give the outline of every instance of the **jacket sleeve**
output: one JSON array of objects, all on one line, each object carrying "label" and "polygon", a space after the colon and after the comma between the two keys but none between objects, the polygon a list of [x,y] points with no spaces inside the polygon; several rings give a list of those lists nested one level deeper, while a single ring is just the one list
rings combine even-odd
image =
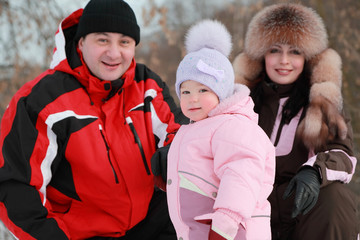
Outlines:
[{"label": "jacket sleeve", "polygon": [[[1,146],[0,163],[0,216],[1,220],[13,235],[22,240],[35,239],[69,239],[62,229],[64,227],[60,220],[51,217],[44,190],[46,187],[44,177],[41,172],[51,173],[51,166],[44,165],[40,159],[46,155],[46,128],[45,123],[39,124],[36,119],[38,118],[37,114],[33,111],[29,110],[26,97],[22,97],[17,94],[12,100],[2,119],[1,125],[0,148]],[[50,181],[50,177],[46,180]]]},{"label": "jacket sleeve", "polygon": [[340,181],[344,183],[349,183],[351,180],[356,168],[357,160],[354,155],[353,150],[353,133],[351,125],[349,118],[345,117],[347,125],[348,130],[346,138],[343,140],[338,137],[328,142],[325,148],[322,149],[315,152],[315,155],[310,158],[305,164],[316,167],[319,169],[322,181],[322,187],[327,185],[335,181]]},{"label": "jacket sleeve", "polygon": [[[233,239],[237,233],[239,225],[246,228],[245,222],[253,216],[257,214],[255,210],[259,205],[264,203],[272,190],[275,173],[275,150],[269,139],[256,123],[249,120],[240,123],[237,121],[226,121],[215,133],[211,141],[212,150],[214,157],[214,170],[220,181],[218,192],[214,204],[214,212],[211,217],[212,221],[212,229],[227,239]],[[267,214],[270,218],[270,207]],[[265,215],[263,211],[261,215]]]},{"label": "jacket sleeve", "polygon": [[158,141],[157,147],[161,147],[167,145],[172,141],[175,134],[179,128],[181,124],[185,123],[187,119],[182,113],[180,108],[175,104],[174,100],[170,94],[169,89],[165,82],[162,81],[160,77],[149,69],[145,67],[145,78],[150,86],[148,88],[155,90],[156,93],[153,93],[151,104],[152,108],[151,110],[152,122],[152,126],[155,137]]}]

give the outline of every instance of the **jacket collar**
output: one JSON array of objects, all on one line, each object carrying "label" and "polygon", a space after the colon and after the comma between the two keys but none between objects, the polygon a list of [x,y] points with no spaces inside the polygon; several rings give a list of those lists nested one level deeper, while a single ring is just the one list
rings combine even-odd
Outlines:
[{"label": "jacket collar", "polygon": [[128,69],[119,79],[111,81],[101,80],[95,76],[91,74],[82,57],[81,51],[78,50],[78,54],[80,57],[82,63],[80,67],[76,68],[76,74],[78,81],[82,84],[89,94],[92,101],[96,104],[102,104],[104,101],[109,99],[122,88],[126,88],[133,83],[135,75],[135,68],[136,64],[135,59],[133,59]]},{"label": "jacket collar", "polygon": [[227,98],[223,100],[213,109],[209,112],[209,117],[210,117],[223,114],[240,114],[256,122],[258,121],[258,115],[253,111],[254,105],[253,101],[249,95],[250,91],[248,87],[242,84],[235,84],[234,93],[234,94]]}]

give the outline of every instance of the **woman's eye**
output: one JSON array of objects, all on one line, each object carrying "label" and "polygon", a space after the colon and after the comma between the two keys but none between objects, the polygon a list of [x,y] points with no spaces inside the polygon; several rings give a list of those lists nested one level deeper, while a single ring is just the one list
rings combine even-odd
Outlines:
[{"label": "woman's eye", "polygon": [[280,50],[273,48],[275,49],[270,49],[270,51],[268,52],[273,53],[278,53],[279,51]]},{"label": "woman's eye", "polygon": [[298,50],[292,50],[291,53],[295,55],[301,55],[301,52]]}]

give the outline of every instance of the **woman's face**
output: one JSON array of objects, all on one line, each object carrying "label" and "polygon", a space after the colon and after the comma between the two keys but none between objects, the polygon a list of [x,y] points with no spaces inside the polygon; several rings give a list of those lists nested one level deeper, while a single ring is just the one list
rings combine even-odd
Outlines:
[{"label": "woman's face", "polygon": [[302,72],[304,68],[305,58],[303,53],[296,48],[292,46],[285,44],[275,44],[269,49],[265,55],[265,64],[266,72],[270,79],[274,82],[278,84],[290,84],[296,81]]}]

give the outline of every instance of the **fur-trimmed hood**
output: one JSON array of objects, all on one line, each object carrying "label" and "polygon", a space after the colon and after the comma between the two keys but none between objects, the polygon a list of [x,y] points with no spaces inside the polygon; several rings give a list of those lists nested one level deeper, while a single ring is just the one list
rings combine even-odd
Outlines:
[{"label": "fur-trimmed hood", "polygon": [[233,64],[235,75],[235,81],[247,85],[250,89],[263,79],[264,69],[264,56],[267,50],[274,44],[288,44],[297,47],[305,54],[305,58],[310,68],[310,85],[311,83],[309,105],[305,118],[300,124],[298,134],[304,139],[304,143],[310,148],[317,148],[325,144],[327,140],[337,137],[344,139],[347,133],[347,128],[342,114],[343,104],[343,100],[341,92],[342,80],[342,60],[338,53],[334,50],[328,47],[328,37],[322,20],[315,11],[310,8],[298,4],[290,3],[272,5],[265,8],[255,15],[249,24],[245,39],[245,46],[244,51],[235,57]]}]

